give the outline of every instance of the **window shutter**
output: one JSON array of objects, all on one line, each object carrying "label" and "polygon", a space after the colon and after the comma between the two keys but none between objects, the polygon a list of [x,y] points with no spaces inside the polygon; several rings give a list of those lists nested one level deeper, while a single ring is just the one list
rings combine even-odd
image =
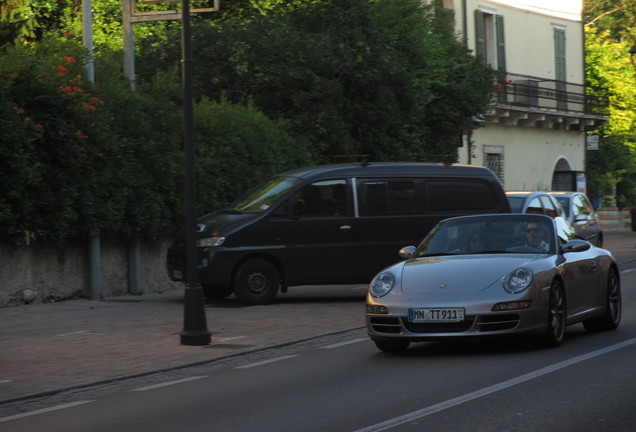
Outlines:
[{"label": "window shutter", "polygon": [[497,48],[497,68],[499,72],[506,72],[506,61],[504,27],[504,17],[501,15],[496,15],[496,26]]},{"label": "window shutter", "polygon": [[483,11],[476,9],[474,14],[475,18],[475,53],[477,57],[481,57],[482,61],[486,63],[485,52],[485,35]]},{"label": "window shutter", "polygon": [[557,109],[562,110],[567,110],[566,77],[566,59],[565,30],[560,28],[554,28],[554,39],[555,61],[555,77],[556,81],[555,86],[557,102]]}]

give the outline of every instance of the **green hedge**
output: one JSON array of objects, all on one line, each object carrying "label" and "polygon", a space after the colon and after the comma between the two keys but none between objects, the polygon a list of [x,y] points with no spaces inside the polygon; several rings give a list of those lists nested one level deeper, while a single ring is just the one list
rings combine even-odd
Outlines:
[{"label": "green hedge", "polygon": [[[107,75],[103,65],[96,75],[106,76],[98,86],[92,85],[84,79],[83,50],[76,41],[60,38],[34,44],[11,47],[0,58],[0,173],[0,241],[10,244],[52,243],[61,248],[72,240],[86,238],[98,231],[103,237],[125,239],[155,239],[180,229],[183,219],[184,171],[182,148],[182,112],[178,98],[179,83],[170,73],[159,73],[147,83],[140,83],[134,92],[119,73]],[[288,136],[285,123],[271,121],[254,107],[204,100],[196,105],[196,142],[198,149],[198,200],[200,213],[225,205],[246,189],[277,171],[311,163],[309,152]]]}]

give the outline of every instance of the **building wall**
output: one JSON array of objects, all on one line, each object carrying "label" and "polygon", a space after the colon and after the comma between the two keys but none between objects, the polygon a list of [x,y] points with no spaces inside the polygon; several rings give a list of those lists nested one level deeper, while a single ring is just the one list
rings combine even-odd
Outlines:
[{"label": "building wall", "polygon": [[[571,171],[583,172],[585,151],[583,133],[579,132],[523,127],[508,127],[494,124],[474,131],[470,159],[470,164],[487,166],[486,153],[500,150],[503,158],[502,181],[506,190],[550,190],[552,182],[552,176],[559,161],[563,161],[559,168],[566,162]],[[466,144],[459,150],[461,163],[468,163],[468,147]]]},{"label": "building wall", "polygon": [[[554,1],[550,0],[507,0],[495,1],[473,0],[445,0],[445,6],[454,9],[458,32],[466,37],[467,45],[473,52],[477,51],[475,10],[480,10],[489,17],[502,16],[503,22],[506,72],[547,80],[557,80],[555,54],[555,28],[565,32],[565,75],[560,78],[568,83],[585,84],[584,57],[584,36],[581,14],[583,3],[579,0]],[[532,123],[505,125],[492,119],[496,116],[487,116],[481,128],[475,130],[464,138],[464,146],[459,149],[459,162],[488,166],[493,160],[486,160],[486,153],[493,150],[501,152],[502,164],[501,169],[503,186],[508,190],[551,190],[554,169],[568,167],[574,172],[583,173],[585,164],[585,132],[578,130],[544,128]],[[497,69],[496,42],[496,20],[490,20],[493,27],[490,37],[490,54],[486,56],[492,66]],[[469,152],[469,140],[473,143]]]}]

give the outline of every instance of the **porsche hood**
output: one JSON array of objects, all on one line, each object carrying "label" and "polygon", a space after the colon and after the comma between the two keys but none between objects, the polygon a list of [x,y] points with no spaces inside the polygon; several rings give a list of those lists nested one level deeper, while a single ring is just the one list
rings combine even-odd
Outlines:
[{"label": "porsche hood", "polygon": [[402,269],[402,292],[407,293],[419,293],[434,292],[438,293],[442,290],[447,293],[472,293],[482,291],[499,282],[501,278],[516,268],[523,267],[536,259],[529,260],[527,256],[512,255],[508,256],[495,255],[477,256],[462,255],[464,256],[445,256],[414,259],[405,262]]}]

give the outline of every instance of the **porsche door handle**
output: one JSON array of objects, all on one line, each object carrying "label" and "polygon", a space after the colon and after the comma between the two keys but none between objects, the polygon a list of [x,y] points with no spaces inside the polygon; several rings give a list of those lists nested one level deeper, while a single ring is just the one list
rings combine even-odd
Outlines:
[{"label": "porsche door handle", "polygon": [[347,231],[351,230],[352,227],[348,225],[343,225],[342,227],[341,225],[339,229],[342,231]]}]

